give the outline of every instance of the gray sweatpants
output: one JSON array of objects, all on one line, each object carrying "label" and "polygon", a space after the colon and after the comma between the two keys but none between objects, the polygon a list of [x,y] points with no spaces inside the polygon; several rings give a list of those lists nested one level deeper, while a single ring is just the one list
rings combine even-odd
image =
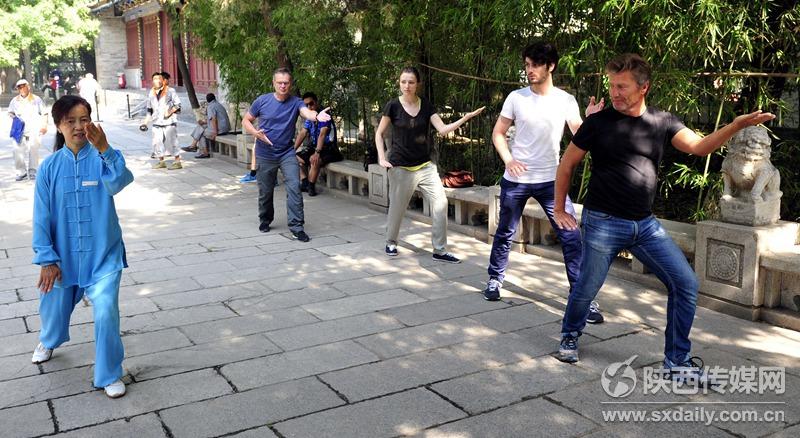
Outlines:
[{"label": "gray sweatpants", "polygon": [[398,167],[388,168],[389,188],[389,206],[386,236],[387,244],[397,244],[397,240],[401,223],[410,200],[416,188],[420,190],[430,206],[432,222],[432,245],[435,254],[442,254],[446,252],[447,240],[447,218],[448,202],[437,170],[437,166],[432,163],[414,172]]}]

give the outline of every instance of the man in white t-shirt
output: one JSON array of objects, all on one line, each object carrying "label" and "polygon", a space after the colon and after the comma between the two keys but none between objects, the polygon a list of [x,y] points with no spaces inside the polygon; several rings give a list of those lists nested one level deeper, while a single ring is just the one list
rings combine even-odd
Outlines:
[{"label": "man in white t-shirt", "polygon": [[[559,160],[561,138],[566,124],[574,135],[582,123],[578,105],[574,96],[554,86],[552,76],[558,62],[558,55],[555,47],[549,43],[539,42],[526,47],[522,55],[529,86],[509,93],[492,133],[493,143],[506,168],[501,184],[499,220],[492,247],[488,270],[489,280],[483,296],[488,301],[499,300],[508,260],[512,237],[515,233],[526,204],[531,197],[537,200],[553,225],[554,183]],[[571,287],[577,279],[582,255],[581,235],[579,230],[566,230],[554,226],[562,246],[567,276]],[[586,116],[603,108],[603,100],[596,104],[593,97],[586,110]],[[595,304],[589,322],[599,323],[604,319]],[[516,129],[512,147],[509,148],[506,134],[513,123]],[[566,211],[575,216],[574,207],[568,197]]]}]

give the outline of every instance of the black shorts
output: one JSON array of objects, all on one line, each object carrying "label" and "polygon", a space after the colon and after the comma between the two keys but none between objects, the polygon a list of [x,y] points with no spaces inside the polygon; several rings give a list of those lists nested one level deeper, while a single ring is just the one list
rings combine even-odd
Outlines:
[{"label": "black shorts", "polygon": [[[329,163],[334,162],[342,161],[343,157],[337,145],[331,143],[324,146],[320,154],[320,158],[322,161],[321,167]],[[297,149],[296,155],[303,160],[306,164],[310,164],[310,159],[316,149],[304,146]]]}]

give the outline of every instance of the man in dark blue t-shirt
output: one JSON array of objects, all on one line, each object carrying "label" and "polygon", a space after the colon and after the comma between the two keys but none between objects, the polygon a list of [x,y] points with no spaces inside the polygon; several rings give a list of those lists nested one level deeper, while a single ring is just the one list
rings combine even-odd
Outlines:
[{"label": "man in dark blue t-shirt", "polygon": [[562,158],[556,174],[554,220],[558,227],[571,230],[578,226],[573,216],[565,212],[565,202],[572,174],[587,152],[591,152],[592,170],[587,197],[582,214],[583,256],[578,280],[570,293],[562,324],[562,337],[557,359],[567,362],[578,362],[578,338],[585,326],[590,304],[603,284],[611,263],[621,250],[627,249],[665,284],[668,290],[667,315],[663,368],[676,379],[687,378],[701,384],[709,383],[706,375],[692,359],[689,335],[695,313],[698,285],[694,271],[681,251],[652,214],[652,204],[656,192],[657,172],[665,144],[669,144],[681,151],[700,156],[708,155],[719,148],[740,129],[771,120],[775,115],[758,111],[737,117],[732,123],[704,137],[685,127],[675,115],[645,105],[645,97],[650,88],[651,69],[647,62],[636,54],[623,54],[606,64],[612,107],[588,117],[573,138]]},{"label": "man in dark blue t-shirt", "polygon": [[[326,110],[319,112],[308,109],[301,98],[290,94],[292,83],[291,72],[285,68],[278,68],[273,75],[274,92],[259,96],[252,104],[249,111],[243,118],[242,125],[245,131],[256,138],[255,152],[257,167],[256,176],[259,188],[259,230],[267,233],[274,218],[273,196],[277,172],[279,167],[286,180],[288,226],[295,239],[305,242],[311,240],[304,230],[303,199],[300,190],[300,182],[299,167],[293,146],[296,122],[298,114],[307,120],[327,122],[331,119]],[[258,118],[258,130],[252,123]]]}]

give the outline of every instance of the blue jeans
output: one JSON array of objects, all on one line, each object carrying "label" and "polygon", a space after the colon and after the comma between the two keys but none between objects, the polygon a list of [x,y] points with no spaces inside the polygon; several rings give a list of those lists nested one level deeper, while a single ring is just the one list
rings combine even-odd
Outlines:
[{"label": "blue jeans", "polygon": [[274,206],[273,201],[274,189],[277,179],[277,172],[279,167],[284,176],[286,185],[288,226],[291,231],[296,233],[304,230],[304,212],[303,199],[300,190],[300,182],[299,165],[293,149],[280,158],[269,159],[260,157],[256,157],[257,167],[256,177],[259,189],[259,218],[261,223],[270,224],[274,219]]},{"label": "blue jeans", "polygon": [[70,339],[69,335],[70,319],[73,310],[85,294],[91,302],[93,311],[95,343],[94,386],[100,388],[107,386],[121,378],[123,374],[122,366],[124,351],[120,333],[120,319],[118,301],[121,271],[117,271],[100,279],[94,284],[84,288],[77,286],[61,287],[58,282],[49,293],[40,294],[39,310],[41,321],[40,341],[47,349],[55,349]]},{"label": "blue jeans", "polygon": [[[527,202],[532,197],[538,201],[554,229],[561,243],[567,276],[571,287],[577,281],[580,270],[582,255],[581,233],[577,230],[563,230],[557,227],[553,220],[554,196],[554,182],[530,184],[512,182],[502,178],[501,183],[499,223],[493,241],[488,270],[489,276],[503,282],[508,261],[512,238],[515,233]],[[565,207],[565,211],[575,216],[575,212],[571,200],[567,196]]]},{"label": "blue jeans", "polygon": [[580,335],[586,324],[590,304],[605,281],[611,263],[621,250],[627,249],[667,287],[668,293],[664,355],[673,362],[682,363],[688,359],[691,348],[689,336],[695,314],[698,289],[699,285],[695,273],[684,255],[654,216],[639,220],[627,220],[596,211],[584,209],[582,219],[584,249],[580,276],[569,297],[562,325],[562,334]]}]

